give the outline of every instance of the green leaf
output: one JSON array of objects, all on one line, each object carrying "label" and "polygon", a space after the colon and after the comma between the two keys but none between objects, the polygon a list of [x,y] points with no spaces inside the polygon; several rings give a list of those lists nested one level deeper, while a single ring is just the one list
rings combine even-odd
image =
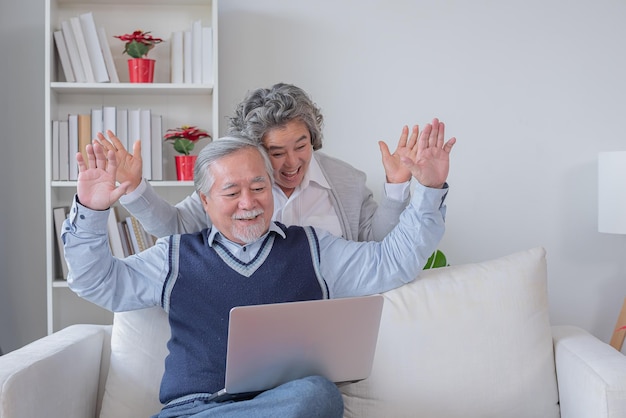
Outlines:
[{"label": "green leaf", "polygon": [[429,258],[426,263],[423,269],[425,270],[428,269],[443,267],[449,266],[447,259],[444,253],[440,250],[436,250]]},{"label": "green leaf", "polygon": [[174,142],[173,146],[175,150],[176,151],[182,154],[186,155],[190,155],[190,153],[194,148],[194,144],[193,142],[183,138],[177,138]]},{"label": "green leaf", "polygon": [[134,58],[141,58],[145,56],[148,52],[150,48],[149,46],[140,42],[134,40],[126,44],[124,52],[130,56]]}]

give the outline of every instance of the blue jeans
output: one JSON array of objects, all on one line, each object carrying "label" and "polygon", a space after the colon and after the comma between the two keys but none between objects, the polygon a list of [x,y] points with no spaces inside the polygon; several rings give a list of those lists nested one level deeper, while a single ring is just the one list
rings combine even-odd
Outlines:
[{"label": "blue jeans", "polygon": [[264,392],[249,400],[220,402],[210,402],[198,400],[183,404],[165,408],[152,418],[208,418],[217,417],[221,418],[236,417],[248,418],[275,417],[286,418],[290,417],[307,418],[341,418],[343,414],[343,400],[341,394],[335,384],[320,376],[312,376],[288,382],[273,389]]}]

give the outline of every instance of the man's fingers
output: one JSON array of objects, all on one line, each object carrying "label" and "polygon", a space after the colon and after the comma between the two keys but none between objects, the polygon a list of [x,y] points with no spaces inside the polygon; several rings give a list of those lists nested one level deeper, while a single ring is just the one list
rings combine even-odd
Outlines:
[{"label": "man's fingers", "polygon": [[80,152],[79,152],[75,155],[75,159],[78,165],[79,172],[82,172],[86,170],[87,169],[86,162],[84,159],[83,154]]},{"label": "man's fingers", "polygon": [[111,192],[111,198],[113,202],[119,200],[126,192],[130,185],[130,181],[127,181],[122,183]]},{"label": "man's fingers", "polygon": [[418,150],[422,150],[429,147],[429,140],[432,129],[433,128],[431,124],[426,124],[421,133],[419,136],[418,144]]},{"label": "man's fingers", "polygon": [[443,148],[444,144],[445,136],[445,124],[442,122],[440,122],[439,125],[438,135],[437,142],[436,144],[437,148]]},{"label": "man's fingers", "polygon": [[436,118],[434,118],[431,125],[432,125],[432,129],[429,136],[429,142],[428,140],[429,147],[437,147],[437,143],[440,126],[440,121]]},{"label": "man's fingers", "polygon": [[108,130],[107,131],[107,135],[109,139],[110,143],[112,143],[114,147],[114,150],[117,151],[121,149],[125,149],[122,143],[119,139],[112,131]]},{"label": "man's fingers", "polygon": [[408,127],[406,124],[402,129],[401,135],[398,141],[397,148],[405,147],[409,138],[409,132]]},{"label": "man's fingers", "polygon": [[138,140],[133,144],[133,156],[136,158],[141,158],[141,142],[142,141]]},{"label": "man's fingers", "polygon": [[452,148],[456,142],[456,138],[454,136],[447,141],[443,147],[444,151],[445,151],[448,153],[450,153]]},{"label": "man's fingers", "polygon": [[97,135],[97,139],[92,140],[92,144],[96,144],[97,143],[101,146],[106,150],[115,150],[115,148],[113,144],[107,139],[106,139],[102,133],[98,133]]},{"label": "man's fingers", "polygon": [[[94,152],[94,146],[90,144],[89,144],[85,146],[85,151],[87,155],[87,168],[95,168],[97,165],[96,160],[96,156]],[[95,145],[98,146],[98,144]]]},{"label": "man's fingers", "polygon": [[411,134],[406,145],[409,149],[413,148],[417,142],[419,135],[419,125],[414,125],[412,129]]},{"label": "man's fingers", "polygon": [[384,159],[389,156],[390,156],[390,152],[388,147],[386,143],[384,141],[380,141],[378,142],[382,157]]}]

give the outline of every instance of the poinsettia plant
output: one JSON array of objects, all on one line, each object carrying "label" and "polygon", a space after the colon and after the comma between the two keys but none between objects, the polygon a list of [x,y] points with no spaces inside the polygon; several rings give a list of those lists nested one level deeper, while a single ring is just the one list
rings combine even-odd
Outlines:
[{"label": "poinsettia plant", "polygon": [[163,42],[163,39],[154,37],[149,32],[145,32],[141,30],[136,30],[131,34],[119,35],[113,36],[125,42],[125,47],[123,52],[134,58],[142,58],[146,57],[149,51],[157,44]]},{"label": "poinsettia plant", "polygon": [[181,127],[167,130],[163,140],[172,142],[175,150],[179,153],[185,155],[190,155],[190,153],[194,148],[196,142],[204,138],[211,138],[211,135],[206,130],[200,129],[195,126],[182,125]]}]

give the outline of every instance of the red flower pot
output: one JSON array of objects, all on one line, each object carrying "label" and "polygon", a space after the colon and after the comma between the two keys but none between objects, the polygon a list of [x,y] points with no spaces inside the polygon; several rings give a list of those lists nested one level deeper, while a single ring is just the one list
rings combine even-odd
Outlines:
[{"label": "red flower pot", "polygon": [[193,180],[194,175],[193,175],[195,163],[197,156],[195,155],[175,155],[176,169],[177,179],[180,181],[186,181]]},{"label": "red flower pot", "polygon": [[131,83],[152,83],[154,78],[154,74],[155,60],[146,58],[133,58],[128,60],[129,79]]}]

